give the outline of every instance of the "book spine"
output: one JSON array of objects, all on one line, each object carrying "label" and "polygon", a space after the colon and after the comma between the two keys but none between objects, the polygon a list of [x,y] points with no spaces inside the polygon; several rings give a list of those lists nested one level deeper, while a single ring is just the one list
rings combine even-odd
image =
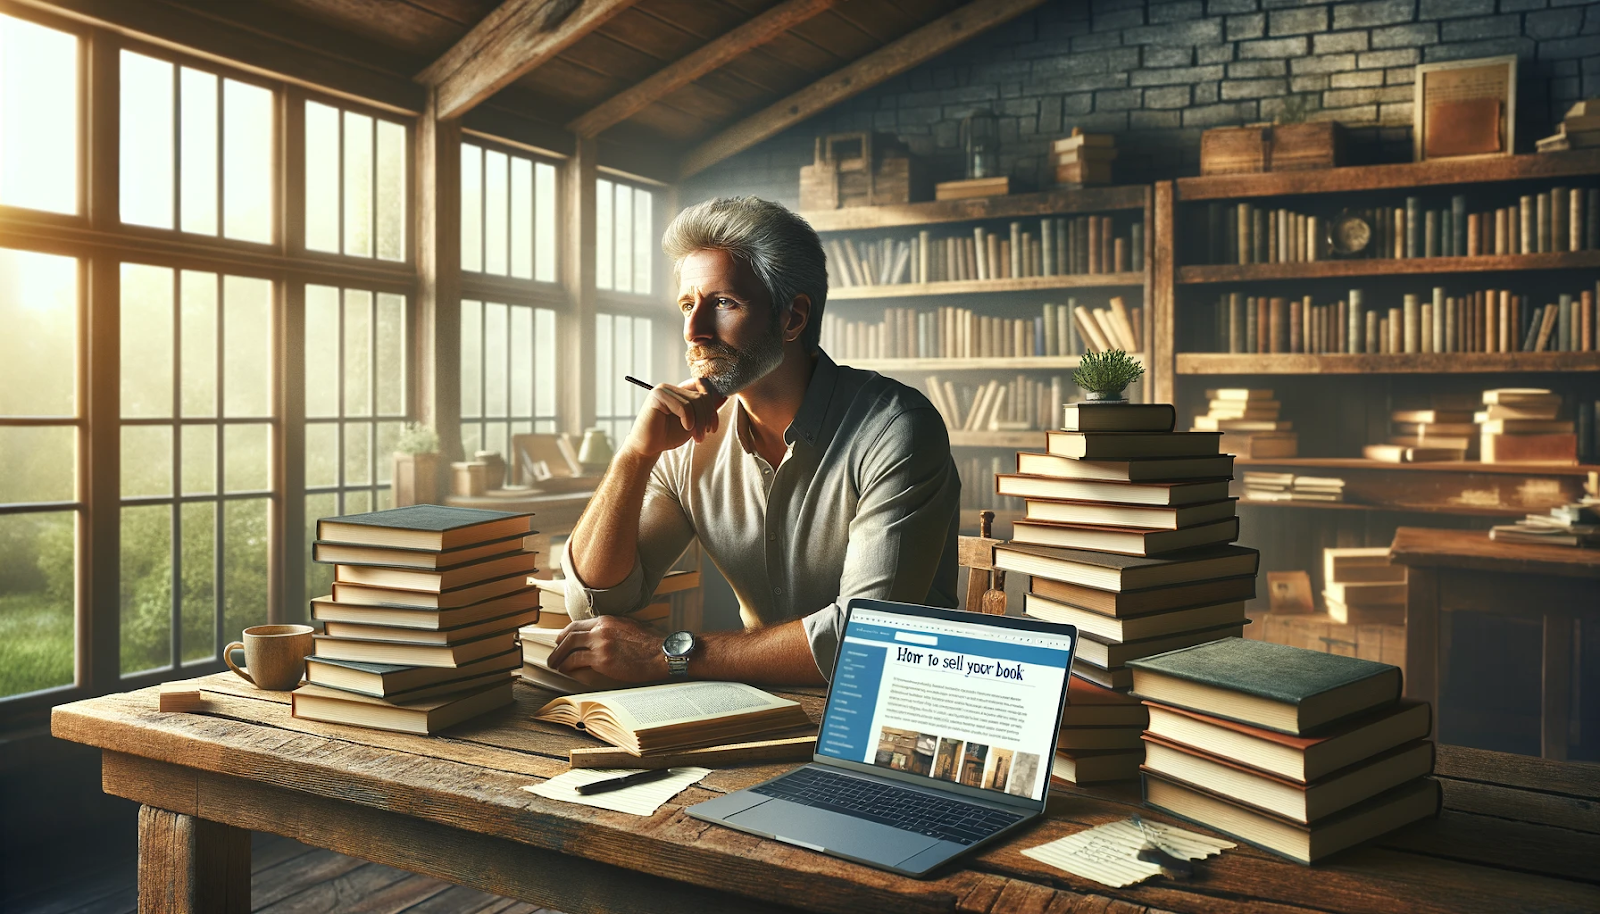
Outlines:
[{"label": "book spine", "polygon": [[1579,350],[1584,351],[1593,351],[1598,348],[1595,337],[1596,307],[1596,299],[1592,292],[1586,290],[1581,293],[1580,304],[1581,327],[1579,337],[1580,341]]},{"label": "book spine", "polygon": [[1286,351],[1294,353],[1304,352],[1304,336],[1305,310],[1301,301],[1297,300],[1289,303],[1289,330]]},{"label": "book spine", "polygon": [[1600,188],[1589,188],[1586,193],[1585,211],[1584,215],[1585,235],[1584,249],[1589,250],[1600,249]]},{"label": "book spine", "polygon": [[1450,352],[1455,352],[1459,351],[1456,338],[1457,330],[1457,299],[1449,296],[1445,301],[1443,327],[1443,351]]},{"label": "book spine", "polygon": [[1431,258],[1440,256],[1439,247],[1440,232],[1439,213],[1430,209],[1423,213],[1424,223],[1424,232],[1422,256]]},{"label": "book spine", "polygon": [[1239,292],[1228,293],[1228,353],[1239,353],[1243,351],[1245,326],[1242,314],[1242,297]]},{"label": "book spine", "polygon": [[1476,256],[1481,253],[1482,237],[1482,214],[1474,213],[1467,216],[1466,229],[1466,238],[1464,251],[1466,256]]},{"label": "book spine", "polygon": [[1403,257],[1408,258],[1414,258],[1420,256],[1422,251],[1422,238],[1423,222],[1421,214],[1420,201],[1418,197],[1407,197],[1405,201],[1404,214],[1404,239]]},{"label": "book spine", "polygon": [[1128,256],[1128,248],[1126,240],[1122,238],[1115,238],[1113,242],[1113,263],[1112,272],[1128,272],[1130,267]]},{"label": "book spine", "polygon": [[1364,308],[1364,292],[1360,289],[1352,289],[1349,293],[1348,301],[1347,346],[1346,352],[1353,354],[1366,352],[1364,331],[1366,326]]},{"label": "book spine", "polygon": [[1241,203],[1236,206],[1237,220],[1236,230],[1237,264],[1250,264],[1254,247],[1251,240],[1252,210],[1250,203]]},{"label": "book spine", "polygon": [[1088,227],[1088,267],[1086,273],[1097,274],[1101,272],[1100,268],[1102,255],[1101,251],[1104,241],[1101,231],[1102,224],[1098,217],[1090,216]]},{"label": "book spine", "polygon": [[985,281],[991,278],[987,253],[991,245],[992,238],[985,237],[988,233],[981,227],[975,227],[973,242],[978,253],[976,260],[977,269],[975,278],[979,281]]},{"label": "book spine", "polygon": [[1549,194],[1550,226],[1549,252],[1559,252],[1568,250],[1569,234],[1568,217],[1570,213],[1570,197],[1568,189],[1564,187],[1553,187]]},{"label": "book spine", "polygon": [[1145,249],[1144,224],[1142,220],[1133,223],[1130,229],[1129,247],[1130,251],[1130,269],[1135,272],[1142,272],[1145,268]]},{"label": "book spine", "polygon": [[1026,247],[1023,242],[1020,222],[1014,221],[1009,224],[1009,241],[1010,247],[1008,260],[1009,276],[1015,278],[1025,275],[1023,265],[1026,254]]},{"label": "book spine", "polygon": [[1468,251],[1468,243],[1467,239],[1470,221],[1467,211],[1466,197],[1462,195],[1453,195],[1451,199],[1451,224],[1450,256],[1466,256]]},{"label": "book spine", "polygon": [[1272,297],[1270,301],[1269,319],[1270,332],[1269,336],[1270,346],[1269,351],[1273,353],[1282,353],[1287,351],[1288,337],[1288,311],[1286,298],[1278,297]]},{"label": "book spine", "polygon": [[1244,304],[1244,319],[1245,327],[1243,352],[1252,353],[1259,351],[1258,342],[1259,332],[1257,311],[1254,297],[1248,297]]},{"label": "book spine", "polygon": [[1428,306],[1430,317],[1423,325],[1423,334],[1428,338],[1424,345],[1424,351],[1433,352],[1443,352],[1445,332],[1444,323],[1444,288],[1435,286],[1432,291],[1432,299]]},{"label": "book spine", "polygon": [[931,253],[930,249],[931,233],[927,230],[921,230],[918,235],[917,248],[917,258],[916,283],[926,283],[930,281]]},{"label": "book spine", "polygon": [[1267,229],[1267,212],[1257,207],[1252,207],[1250,229],[1252,244],[1252,263],[1268,263],[1267,251],[1269,236]]},{"label": "book spine", "polygon": [[1417,296],[1413,294],[1406,294],[1403,299],[1403,353],[1414,353],[1419,351],[1419,313]]},{"label": "book spine", "polygon": [[1563,293],[1559,295],[1557,307],[1558,311],[1557,339],[1559,344],[1552,348],[1561,351],[1574,351],[1573,342],[1572,298],[1570,294]]},{"label": "book spine", "polygon": [[1054,224],[1055,220],[1049,217],[1041,219],[1040,231],[1042,252],[1042,274],[1046,276],[1056,275]]},{"label": "book spine", "polygon": [[1547,191],[1535,196],[1535,240],[1537,253],[1548,253],[1551,249],[1551,228],[1550,195]]},{"label": "book spine", "polygon": [[1518,212],[1520,229],[1520,240],[1515,253],[1524,254],[1537,251],[1537,237],[1535,229],[1535,220],[1536,216],[1535,199],[1532,195],[1524,195],[1520,197]]},{"label": "book spine", "polygon": [[1584,209],[1583,205],[1585,193],[1582,188],[1574,188],[1569,191],[1568,200],[1568,225],[1567,250],[1572,251],[1579,251],[1584,249]]},{"label": "book spine", "polygon": [[1068,265],[1068,236],[1067,227],[1071,221],[1062,217],[1053,219],[1055,244],[1055,262],[1058,275],[1064,275],[1070,272]]},{"label": "book spine", "polygon": [[1521,330],[1523,342],[1520,351],[1539,351],[1549,347],[1553,339],[1552,331],[1554,330],[1553,309],[1549,306],[1537,312],[1533,320],[1529,321],[1525,329]]}]

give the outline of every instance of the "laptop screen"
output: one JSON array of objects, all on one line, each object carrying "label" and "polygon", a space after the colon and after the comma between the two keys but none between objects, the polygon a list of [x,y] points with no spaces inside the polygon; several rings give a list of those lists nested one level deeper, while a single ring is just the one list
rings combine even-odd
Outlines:
[{"label": "laptop screen", "polygon": [[840,649],[816,751],[820,755],[1038,801],[1046,789],[1073,644],[1072,634],[962,621],[918,615],[896,612],[887,605],[853,601]]}]

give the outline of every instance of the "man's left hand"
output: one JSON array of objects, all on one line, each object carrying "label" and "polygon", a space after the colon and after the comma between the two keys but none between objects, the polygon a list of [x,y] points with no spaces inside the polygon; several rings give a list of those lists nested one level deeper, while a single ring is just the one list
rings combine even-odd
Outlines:
[{"label": "man's left hand", "polygon": [[559,636],[556,647],[546,662],[550,669],[583,679],[582,671],[591,670],[609,679],[625,683],[655,682],[668,679],[668,669],[662,649],[662,636],[631,619],[611,614],[571,622]]}]

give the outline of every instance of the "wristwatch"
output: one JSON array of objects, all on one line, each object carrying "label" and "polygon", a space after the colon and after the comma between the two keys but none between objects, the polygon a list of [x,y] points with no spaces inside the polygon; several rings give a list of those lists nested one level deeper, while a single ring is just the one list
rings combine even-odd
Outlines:
[{"label": "wristwatch", "polygon": [[684,630],[672,633],[665,638],[662,644],[662,650],[668,665],[670,676],[675,679],[687,678],[688,672],[688,659],[697,646],[697,642],[692,632]]}]

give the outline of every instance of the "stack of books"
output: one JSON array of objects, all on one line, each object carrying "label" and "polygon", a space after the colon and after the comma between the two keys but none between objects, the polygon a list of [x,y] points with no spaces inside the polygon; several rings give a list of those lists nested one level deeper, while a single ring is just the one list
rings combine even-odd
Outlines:
[{"label": "stack of books", "polygon": [[[529,582],[541,592],[541,611],[537,621],[518,630],[522,662],[520,677],[525,682],[540,688],[564,694],[572,694],[602,688],[619,688],[624,686],[591,673],[584,676],[584,682],[550,668],[547,662],[563,629],[572,621],[565,602],[565,581],[530,578]],[[665,636],[671,619],[671,603],[663,601],[652,603],[632,613],[628,617]],[[696,571],[672,571],[665,574],[654,595],[660,597],[700,586],[700,573]]]},{"label": "stack of books", "polygon": [[1557,127],[1557,133],[1536,141],[1537,152],[1550,152],[1581,148],[1600,147],[1600,98],[1580,100],[1570,108],[1565,118]]},{"label": "stack of books", "polygon": [[1431,706],[1400,698],[1401,670],[1386,664],[1259,641],[1229,638],[1133,662],[1135,695],[1145,699],[1150,716],[1142,778],[1146,804],[1308,865],[1348,847],[1437,813],[1443,797],[1432,777]]},{"label": "stack of books", "polygon": [[1256,501],[1304,501],[1343,502],[1345,482],[1342,478],[1304,476],[1291,473],[1253,472],[1243,473],[1244,499]]},{"label": "stack of books", "polygon": [[1577,436],[1573,420],[1557,420],[1562,404],[1561,396],[1546,389],[1520,388],[1489,389],[1482,394],[1485,408],[1473,416],[1478,425],[1481,460],[1486,463],[1541,463],[1567,465],[1577,464]]},{"label": "stack of books", "polygon": [[1223,433],[1221,444],[1223,452],[1254,459],[1292,458],[1298,455],[1298,440],[1291,421],[1280,419],[1281,404],[1270,389],[1241,389],[1208,389],[1209,408],[1207,413],[1195,416],[1192,431],[1219,431]]},{"label": "stack of books", "polygon": [[319,520],[313,560],[337,565],[332,594],[312,600],[312,618],[325,627],[316,637],[316,654],[307,659],[307,684],[293,692],[293,716],[427,735],[510,702],[513,675],[520,663],[515,641],[518,628],[539,620],[540,591],[526,584],[539,555],[527,550],[531,515],[474,509],[420,505]]},{"label": "stack of books", "polygon": [[1553,508],[1548,515],[1531,514],[1514,524],[1491,527],[1490,539],[1500,542],[1577,547],[1589,547],[1600,546],[1600,499],[1586,497],[1585,501]]},{"label": "stack of books", "polygon": [[1407,587],[1407,566],[1390,564],[1388,547],[1365,548],[1325,548],[1324,553],[1324,602],[1332,621],[1345,624],[1404,624]]},{"label": "stack of books", "polygon": [[1012,541],[996,548],[996,567],[1033,576],[1023,611],[1039,619],[1075,624],[1080,632],[1072,676],[1099,689],[1071,686],[1054,775],[1072,783],[1132,778],[1137,764],[1143,715],[1124,695],[1133,683],[1129,660],[1242,632],[1246,620],[1244,602],[1254,597],[1257,552],[1231,544],[1239,533],[1234,501],[1227,492],[1233,457],[1218,453],[1219,432],[1173,432],[1176,412],[1169,404],[1076,405],[1065,407],[1064,430],[1046,433],[1048,453],[1018,453],[1018,473],[997,475],[998,493],[1024,499],[1025,518],[1015,522]]},{"label": "stack of books", "polygon": [[1389,445],[1411,449],[1445,449],[1461,452],[1461,456],[1444,458],[1453,460],[1470,458],[1477,449],[1477,431],[1471,410],[1431,408],[1427,409],[1396,410],[1391,412]]},{"label": "stack of books", "polygon": [[1052,149],[1052,163],[1055,167],[1057,183],[1070,186],[1108,185],[1112,183],[1112,165],[1118,154],[1115,144],[1115,136],[1110,134],[1085,134],[1078,128],[1074,128],[1070,136],[1054,142]]}]

